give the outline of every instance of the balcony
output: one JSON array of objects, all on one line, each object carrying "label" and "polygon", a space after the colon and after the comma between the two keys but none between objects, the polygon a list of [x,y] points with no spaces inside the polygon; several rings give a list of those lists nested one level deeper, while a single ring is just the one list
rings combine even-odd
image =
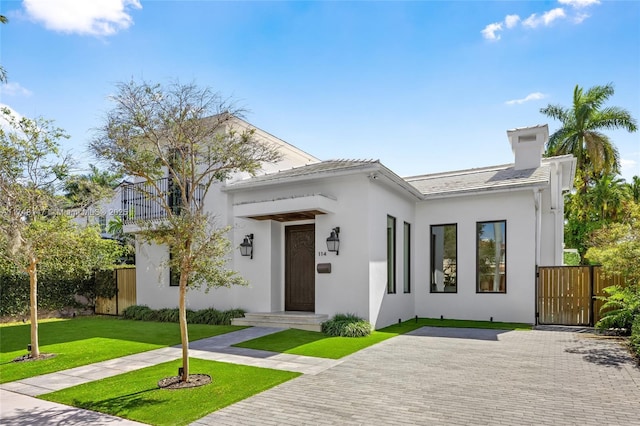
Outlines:
[{"label": "balcony", "polygon": [[[179,214],[183,206],[182,199],[182,195],[180,189],[173,183],[171,178],[163,178],[156,181],[154,185],[146,182],[142,182],[125,185],[122,188],[121,199],[124,225],[132,225],[142,221],[161,221],[167,217],[167,212],[166,207],[168,206],[174,214]],[[199,206],[202,200],[204,192],[201,186],[195,192],[191,205],[195,207]],[[162,198],[165,202],[161,202]]]}]

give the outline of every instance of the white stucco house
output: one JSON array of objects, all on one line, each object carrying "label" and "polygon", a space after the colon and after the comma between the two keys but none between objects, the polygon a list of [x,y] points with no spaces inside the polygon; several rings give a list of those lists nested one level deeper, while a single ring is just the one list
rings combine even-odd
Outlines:
[{"label": "white stucco house", "polygon": [[[314,329],[304,321],[321,321],[337,313],[354,313],[370,321],[377,328],[416,316],[536,323],[536,266],[561,265],[563,249],[563,194],[572,188],[576,163],[572,156],[541,158],[548,135],[547,125],[508,130],[507,137],[514,154],[514,164],[401,178],[378,161],[340,160],[322,161],[257,128],[255,136],[279,148],[283,158],[276,164],[265,164],[258,176],[239,175],[223,183],[208,194],[205,205],[217,214],[220,224],[233,226],[230,237],[236,248],[230,263],[249,282],[249,286],[188,292],[188,308],[196,310],[214,306],[219,309],[242,308],[249,313],[240,323],[259,325],[287,318],[289,325]],[[168,255],[167,247],[136,243],[137,282],[137,303],[156,308],[177,306],[179,288],[172,285],[169,271],[161,268]],[[123,192],[123,212],[136,202]],[[337,251],[329,251],[329,243],[338,243]],[[238,120],[238,127],[250,125]]]}]

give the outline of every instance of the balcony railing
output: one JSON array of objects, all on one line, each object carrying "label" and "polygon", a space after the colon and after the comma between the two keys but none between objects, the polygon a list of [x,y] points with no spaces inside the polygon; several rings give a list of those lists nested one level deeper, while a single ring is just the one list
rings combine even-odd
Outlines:
[{"label": "balcony railing", "polygon": [[[167,217],[167,206],[175,214],[179,214],[183,206],[181,191],[177,185],[174,185],[171,178],[163,178],[156,181],[155,185],[145,182],[129,184],[122,187],[122,198],[121,198],[123,217],[123,221],[124,225],[133,224],[140,221],[147,221],[162,220]],[[196,207],[200,205],[203,195],[203,191],[200,186],[194,193],[194,198],[191,202],[192,207]]]}]

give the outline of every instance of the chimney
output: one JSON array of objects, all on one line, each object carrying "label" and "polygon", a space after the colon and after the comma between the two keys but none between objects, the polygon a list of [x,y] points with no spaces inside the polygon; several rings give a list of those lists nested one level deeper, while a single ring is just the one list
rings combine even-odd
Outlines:
[{"label": "chimney", "polygon": [[544,147],[549,137],[548,125],[544,124],[530,127],[519,128],[508,130],[507,133],[515,159],[515,170],[531,169],[540,167]]}]

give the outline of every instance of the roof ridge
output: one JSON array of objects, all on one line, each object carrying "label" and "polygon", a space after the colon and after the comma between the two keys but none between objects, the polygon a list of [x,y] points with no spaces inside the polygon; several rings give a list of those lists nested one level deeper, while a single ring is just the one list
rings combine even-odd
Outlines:
[{"label": "roof ridge", "polygon": [[441,177],[445,176],[466,175],[480,172],[484,172],[494,170],[504,170],[514,166],[514,163],[508,163],[510,164],[497,165],[465,169],[424,174],[405,177],[403,179],[408,181],[422,179],[428,179]]}]

